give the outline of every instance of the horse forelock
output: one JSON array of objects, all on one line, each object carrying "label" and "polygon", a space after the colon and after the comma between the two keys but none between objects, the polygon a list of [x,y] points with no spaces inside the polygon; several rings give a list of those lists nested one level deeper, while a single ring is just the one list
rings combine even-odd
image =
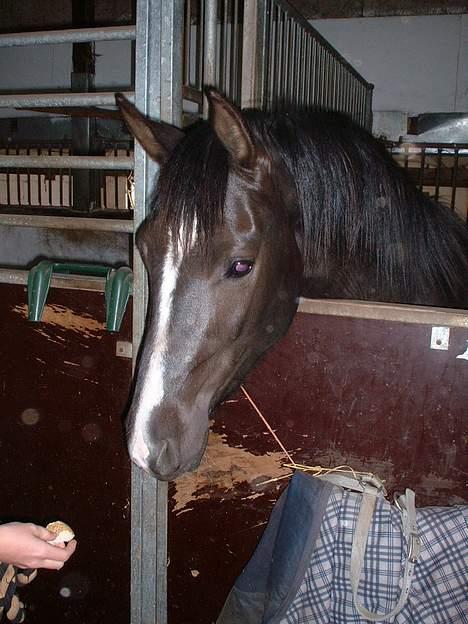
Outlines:
[{"label": "horse forelock", "polygon": [[154,200],[154,209],[158,222],[158,226],[169,232],[176,243],[176,250],[183,253],[196,244],[202,252],[207,249],[217,226],[223,221],[223,217],[229,169],[227,153],[207,122],[200,122],[190,129],[184,139],[175,149],[166,163],[162,166]]}]

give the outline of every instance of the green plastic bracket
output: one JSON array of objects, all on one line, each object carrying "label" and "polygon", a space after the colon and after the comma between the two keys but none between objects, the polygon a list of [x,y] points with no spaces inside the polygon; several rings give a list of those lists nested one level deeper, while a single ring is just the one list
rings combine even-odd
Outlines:
[{"label": "green plastic bracket", "polygon": [[40,322],[49,291],[52,274],[60,274],[81,275],[105,278],[106,282],[105,290],[106,312],[106,327],[108,331],[119,331],[133,285],[133,273],[127,266],[116,269],[107,266],[76,263],[61,263],[43,260],[30,269],[28,277],[28,320],[35,322]]},{"label": "green plastic bracket", "polygon": [[126,267],[111,270],[107,277],[105,290],[106,310],[106,326],[109,331],[119,331],[130,294],[132,290],[133,282],[133,274],[130,268]]}]

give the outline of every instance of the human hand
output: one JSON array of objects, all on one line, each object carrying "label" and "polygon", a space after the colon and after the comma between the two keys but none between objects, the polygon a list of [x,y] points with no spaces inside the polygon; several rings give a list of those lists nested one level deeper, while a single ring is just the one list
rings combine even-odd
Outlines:
[{"label": "human hand", "polygon": [[63,544],[52,545],[47,542],[55,538],[55,534],[40,526],[30,523],[11,522],[0,526],[0,562],[9,563],[21,568],[32,568],[61,569],[76,549],[76,540],[72,540],[67,545]]}]

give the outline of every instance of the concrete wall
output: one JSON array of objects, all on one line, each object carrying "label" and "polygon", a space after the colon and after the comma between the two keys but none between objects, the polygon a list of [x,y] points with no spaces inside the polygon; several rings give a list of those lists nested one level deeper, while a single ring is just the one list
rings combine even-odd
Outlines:
[{"label": "concrete wall", "polygon": [[375,85],[373,107],[375,111],[401,111],[414,115],[426,112],[468,112],[468,14],[457,15],[316,20],[312,24],[367,80]]}]

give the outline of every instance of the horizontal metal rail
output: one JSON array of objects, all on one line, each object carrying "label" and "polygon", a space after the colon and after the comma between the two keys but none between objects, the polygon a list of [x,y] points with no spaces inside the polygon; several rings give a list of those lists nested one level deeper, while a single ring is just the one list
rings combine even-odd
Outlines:
[{"label": "horizontal metal rail", "polygon": [[[84,107],[103,106],[115,106],[115,92],[67,93],[46,93],[0,94],[0,108],[22,108],[55,107],[78,106]],[[128,99],[133,100],[134,96],[134,92],[125,92],[124,94]]]},{"label": "horizontal metal rail", "polygon": [[298,311],[303,313],[354,318],[398,322],[436,326],[442,326],[468,328],[468,310],[449,309],[411,305],[348,300],[331,300],[307,299],[301,298]]},{"label": "horizontal metal rail", "polygon": [[70,43],[77,43],[99,41],[132,40],[136,40],[136,31],[135,26],[118,26],[114,27],[90,28],[40,31],[25,33],[10,33],[0,35],[0,48],[22,46],[49,44]]},{"label": "horizontal metal rail", "polygon": [[[342,300],[301,299],[298,311],[302,313],[344,317],[367,320],[373,320],[437,326],[468,328],[468,312],[463,310],[456,310],[374,302]],[[73,275],[52,275],[51,287],[70,289],[104,292],[105,278]],[[0,268],[0,284],[27,285],[29,270],[19,269]]]},{"label": "horizontal metal rail", "polygon": [[48,155],[6,155],[0,154],[0,168],[28,168],[43,169],[47,168],[58,169],[86,169],[109,170],[132,170],[134,166],[134,161],[133,157],[93,156]]},{"label": "horizontal metal rail", "polygon": [[[50,287],[57,288],[77,290],[83,290],[97,292],[104,292],[106,280],[102,277],[83,276],[73,275],[52,275]],[[28,270],[18,269],[0,268],[0,284],[27,285],[29,272]]]},{"label": "horizontal metal rail", "polygon": [[35,215],[4,214],[0,213],[0,226],[23,227],[54,229],[84,231],[96,231],[120,233],[125,233],[129,234],[133,233],[133,220],[103,218],[59,216]]}]

